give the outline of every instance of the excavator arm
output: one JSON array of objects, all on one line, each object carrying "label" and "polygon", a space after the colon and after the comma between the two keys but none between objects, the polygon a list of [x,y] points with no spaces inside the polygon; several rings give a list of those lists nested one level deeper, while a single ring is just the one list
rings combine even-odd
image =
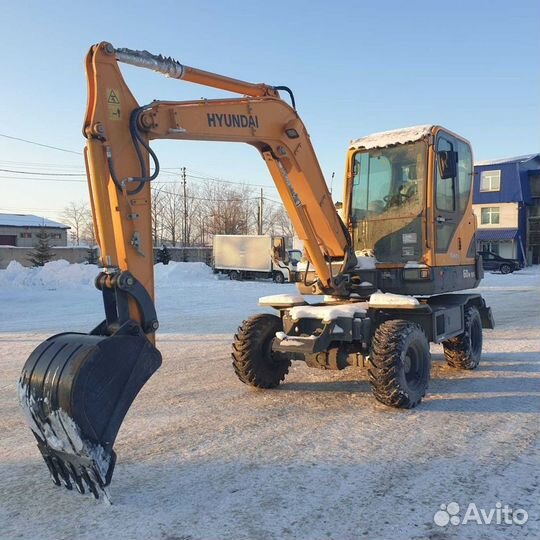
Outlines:
[{"label": "excavator arm", "polygon": [[[198,70],[146,52],[114,49],[108,42],[92,47],[87,58],[87,78],[89,86],[89,98],[83,132],[87,138],[87,162],[90,190],[104,267],[113,266],[129,271],[153,294],[152,269],[146,257],[152,251],[149,181],[157,176],[159,161],[148,145],[151,139],[166,139],[241,142],[255,146],[265,161],[297,234],[303,241],[309,259],[315,268],[318,279],[314,292],[346,295],[346,282],[338,275],[332,276],[330,264],[331,260],[344,260],[346,266],[354,262],[348,234],[336,212],[307,131],[296,111],[280,98],[276,89],[264,84],[253,84]],[[141,107],[136,103],[119,70],[118,61],[152,69],[172,77],[243,94],[241,98],[172,102],[156,101]],[[155,169],[151,176],[148,161],[149,152],[153,158]]]},{"label": "excavator arm", "polygon": [[[148,142],[155,139],[203,140],[246,143],[255,147],[264,159],[298,235],[318,276],[311,291],[348,297],[349,289],[348,272],[356,263],[348,232],[335,210],[307,131],[294,108],[280,98],[278,90],[287,88],[250,83],[199,70],[147,52],[116,49],[109,43],[101,43],[91,48],[86,58],[88,97],[83,133],[86,138],[85,159],[94,224],[103,270],[96,279],[96,286],[103,294],[105,320],[88,334],[64,333],[53,336],[36,348],[24,366],[19,385],[20,403],[55,484],[106,497],[116,458],[112,448],[124,417],[140,389],[161,364],[161,355],[155,346],[154,333],[158,327],[154,297],[150,182],[159,175],[159,161]],[[240,95],[236,98],[179,102],[156,101],[140,107],[122,78],[118,61],[151,69],[173,78],[230,91]],[[332,261],[341,261],[340,271],[332,275]]]}]

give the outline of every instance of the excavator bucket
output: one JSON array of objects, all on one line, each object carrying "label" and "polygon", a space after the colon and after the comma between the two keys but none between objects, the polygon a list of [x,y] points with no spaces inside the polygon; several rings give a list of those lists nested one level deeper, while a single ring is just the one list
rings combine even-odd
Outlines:
[{"label": "excavator bucket", "polygon": [[19,383],[19,399],[27,420],[36,438],[38,447],[47,465],[54,483],[71,490],[74,486],[81,493],[90,492],[94,497],[109,500],[107,489],[114,470],[116,455],[112,448],[124,417],[141,388],[161,364],[161,354],[146,337],[137,323],[129,321],[112,336],[72,333],[64,333],[53,336],[42,343],[32,352],[23,369]]}]

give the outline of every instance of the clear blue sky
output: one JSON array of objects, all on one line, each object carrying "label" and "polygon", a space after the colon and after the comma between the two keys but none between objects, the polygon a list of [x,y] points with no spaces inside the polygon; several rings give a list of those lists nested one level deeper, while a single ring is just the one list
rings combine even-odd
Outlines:
[{"label": "clear blue sky", "polygon": [[[427,123],[439,123],[470,139],[478,160],[540,151],[539,104],[540,1],[536,0],[460,0],[444,3],[425,0],[313,1],[242,2],[238,1],[132,1],[96,2],[2,2],[0,65],[2,72],[0,133],[79,151],[83,146],[81,124],[87,96],[82,62],[89,45],[106,39],[116,45],[170,55],[187,64],[256,82],[289,85],[295,92],[298,109],[309,130],[326,178],[335,170],[334,192],[341,194],[344,157],[349,140],[376,131]],[[259,155],[250,147],[233,144],[161,142],[155,144],[163,167],[182,167],[201,173],[270,186],[272,182]],[[28,175],[10,181],[11,174],[0,172],[0,211],[28,211],[54,218],[69,200],[81,200],[87,197],[85,183],[32,181]],[[0,169],[83,172],[82,157],[0,138]],[[223,95],[206,88],[167,79],[146,71],[122,68],[127,80],[140,103],[156,99],[182,100]]]}]

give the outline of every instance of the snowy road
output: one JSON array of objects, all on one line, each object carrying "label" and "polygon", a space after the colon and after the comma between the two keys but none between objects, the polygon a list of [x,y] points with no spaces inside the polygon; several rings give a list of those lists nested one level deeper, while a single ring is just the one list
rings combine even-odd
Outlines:
[{"label": "snowy road", "polygon": [[[255,311],[258,296],[294,290],[290,285],[220,282],[200,268],[195,272],[182,265],[158,270],[157,303],[162,326],[158,344],[164,356],[163,367],[144,388],[127,417],[115,447],[119,460],[111,488],[114,504],[111,508],[52,486],[30,432],[21,419],[16,400],[16,379],[29,352],[52,332],[90,329],[101,317],[99,294],[90,286],[91,274],[65,276],[68,270],[60,268],[32,287],[31,276],[0,276],[0,478],[0,538],[83,539],[249,539],[294,538],[311,539],[540,538],[539,486],[540,336],[540,272],[530,269],[510,276],[488,275],[480,289],[493,309],[499,327],[486,333],[483,361],[478,371],[457,373],[446,366],[440,346],[431,347],[434,361],[429,395],[418,410],[394,411],[374,402],[363,371],[323,372],[295,364],[285,384],[279,390],[259,392],[242,385],[233,374],[229,356],[231,333],[242,318]],[[432,518],[441,505],[458,502],[462,517],[469,502],[489,511],[497,502],[528,511],[529,519],[525,525],[435,525]],[[60,291],[53,279],[72,286]]]}]

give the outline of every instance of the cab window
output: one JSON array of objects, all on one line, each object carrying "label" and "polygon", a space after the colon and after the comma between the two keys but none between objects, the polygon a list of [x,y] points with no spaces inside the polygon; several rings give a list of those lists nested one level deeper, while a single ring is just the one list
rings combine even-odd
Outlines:
[{"label": "cab window", "polygon": [[[438,210],[454,212],[456,208],[455,201],[455,188],[456,178],[441,178],[438,166],[437,168],[436,195],[436,206]],[[439,137],[437,144],[437,152],[442,151],[454,151],[454,146],[450,141],[443,137]]]},{"label": "cab window", "polygon": [[473,172],[472,161],[472,155],[470,147],[467,143],[457,140],[458,162],[458,206],[461,213],[465,211],[469,198],[471,189]]}]

